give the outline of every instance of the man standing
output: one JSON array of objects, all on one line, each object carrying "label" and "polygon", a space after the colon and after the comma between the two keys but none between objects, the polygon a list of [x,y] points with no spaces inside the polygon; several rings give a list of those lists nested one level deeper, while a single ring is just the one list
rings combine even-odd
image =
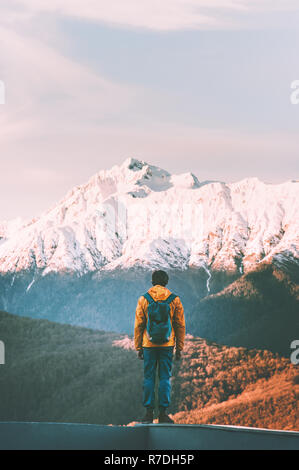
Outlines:
[{"label": "man standing", "polygon": [[166,272],[159,270],[152,273],[152,283],[153,287],[144,295],[139,298],[135,317],[134,340],[139,359],[144,360],[143,404],[146,409],[146,414],[142,422],[147,423],[153,423],[153,412],[154,408],[156,367],[159,366],[159,423],[173,423],[173,420],[165,413],[170,403],[171,386],[170,381],[174,346],[176,351],[175,356],[178,361],[181,357],[181,352],[184,346],[185,332],[185,325],[184,310],[180,298],[171,293],[166,287],[169,279]]}]

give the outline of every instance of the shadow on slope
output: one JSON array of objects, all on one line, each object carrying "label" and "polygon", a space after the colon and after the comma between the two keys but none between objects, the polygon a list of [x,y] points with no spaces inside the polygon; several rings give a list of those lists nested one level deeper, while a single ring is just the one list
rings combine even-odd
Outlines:
[{"label": "shadow on slope", "polygon": [[[136,307],[138,298],[146,292],[151,286],[151,271],[142,269],[131,269],[105,272],[90,273],[80,277],[68,274],[50,274],[44,277],[37,271],[18,273],[14,275],[0,276],[0,309],[20,315],[36,318],[44,318],[53,321],[97,329],[132,334]],[[208,294],[207,287],[208,274],[204,269],[198,270],[189,269],[185,271],[179,270],[170,271],[170,278],[169,289],[181,297],[186,311],[187,324],[191,324],[190,313],[195,303]],[[214,273],[210,282],[211,292],[216,292],[234,280],[236,276],[225,273]]]},{"label": "shadow on slope", "polygon": [[267,349],[288,356],[290,352],[290,345],[299,330],[299,319],[298,315],[299,299],[299,289],[298,285],[289,274],[272,265],[262,264],[255,270],[244,275],[218,293],[209,296],[199,301],[192,312],[190,328],[196,336],[201,336],[213,341],[231,346],[240,346],[250,348]]}]

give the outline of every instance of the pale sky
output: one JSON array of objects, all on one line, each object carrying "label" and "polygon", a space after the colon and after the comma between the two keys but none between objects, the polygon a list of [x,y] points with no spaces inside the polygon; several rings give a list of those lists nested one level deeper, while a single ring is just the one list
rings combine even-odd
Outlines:
[{"label": "pale sky", "polygon": [[275,183],[298,178],[299,134],[299,105],[290,104],[291,83],[299,78],[299,0],[50,0],[0,0],[0,81],[5,87],[5,104],[0,104],[0,220],[38,215],[59,200],[74,185],[83,183],[99,170],[121,163],[130,156],[142,159],[175,173],[191,171],[201,180],[234,181],[255,175],[264,181]]}]

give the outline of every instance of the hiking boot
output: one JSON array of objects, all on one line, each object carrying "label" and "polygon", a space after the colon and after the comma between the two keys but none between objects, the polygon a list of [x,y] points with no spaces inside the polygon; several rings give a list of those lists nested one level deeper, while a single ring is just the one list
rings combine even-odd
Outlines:
[{"label": "hiking boot", "polygon": [[149,424],[153,423],[153,410],[149,408],[147,408],[146,413],[144,417],[141,421],[141,423],[145,424]]},{"label": "hiking boot", "polygon": [[159,416],[158,419],[159,424],[174,424],[174,421],[167,415],[165,410],[160,410]]}]

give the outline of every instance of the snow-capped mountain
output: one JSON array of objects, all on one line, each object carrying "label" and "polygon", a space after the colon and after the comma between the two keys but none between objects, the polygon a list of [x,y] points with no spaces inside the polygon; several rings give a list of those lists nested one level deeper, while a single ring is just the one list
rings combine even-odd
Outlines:
[{"label": "snow-capped mountain", "polygon": [[120,268],[142,267],[146,268],[161,267],[171,269],[202,268],[208,272],[219,271],[246,272],[262,261],[269,262],[274,259],[299,259],[299,183],[290,181],[280,184],[266,184],[253,177],[231,184],[220,182],[202,182],[192,173],[173,175],[164,170],[129,157],[122,165],[97,173],[85,184],[75,187],[56,205],[36,219],[25,223],[20,220],[9,223],[0,223],[0,273],[4,274],[35,270],[44,275],[53,272],[67,272],[79,274],[101,270],[110,271]]},{"label": "snow-capped mountain", "polygon": [[25,221],[19,217],[18,218],[8,221],[4,221],[0,222],[0,243],[5,241],[14,236],[18,230],[20,230],[23,226],[27,225]]}]

